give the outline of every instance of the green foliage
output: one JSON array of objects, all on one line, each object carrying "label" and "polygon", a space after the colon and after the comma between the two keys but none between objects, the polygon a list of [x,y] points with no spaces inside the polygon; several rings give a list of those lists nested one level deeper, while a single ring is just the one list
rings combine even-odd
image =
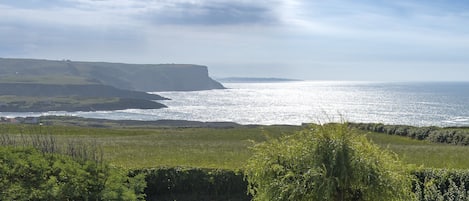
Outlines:
[{"label": "green foliage", "polygon": [[[33,141],[43,141],[37,149],[53,149],[58,148],[63,154],[74,155],[82,150],[87,150],[92,152],[80,154],[94,161],[94,155],[99,161],[102,157],[109,163],[118,167],[129,169],[167,167],[175,167],[180,166],[187,167],[225,169],[240,170],[253,153],[250,147],[255,143],[263,142],[270,138],[277,138],[294,133],[301,130],[301,126],[243,126],[231,128],[193,128],[159,127],[152,122],[142,122],[119,125],[122,121],[106,121],[90,119],[86,121],[68,120],[67,124],[63,125],[56,121],[52,123],[44,121],[44,126],[19,124],[0,124],[0,144],[13,145],[22,144],[25,139],[30,147]],[[388,149],[398,154],[400,159],[405,163],[420,165],[430,168],[469,168],[469,161],[467,157],[469,153],[469,147],[433,143],[401,136],[376,133],[369,133],[366,137],[383,148]],[[55,142],[47,139],[51,137],[55,138]],[[357,132],[366,133],[366,131],[357,130]],[[98,152],[93,152],[96,148]]]},{"label": "green foliage", "polygon": [[372,144],[362,135],[357,135],[344,124],[330,124],[322,126],[313,126],[309,129],[297,133],[293,135],[271,140],[254,147],[255,154],[249,161],[245,171],[249,184],[249,192],[254,196],[254,200],[296,200],[300,201],[329,200],[339,201],[350,200],[381,200],[385,201],[400,200],[412,200],[410,176],[403,166],[394,155]]},{"label": "green foliage", "polygon": [[79,161],[67,156],[56,154],[48,154],[42,153],[32,148],[24,148],[0,147],[0,189],[2,189],[0,196],[0,200],[76,200],[143,200],[143,194],[141,194],[145,186],[143,176],[128,177],[119,170],[101,163],[97,163],[93,161]]},{"label": "green foliage", "polygon": [[450,144],[456,145],[469,146],[469,129],[465,128],[441,128],[432,126],[430,127],[417,127],[401,125],[388,125],[372,123],[354,123],[350,126],[364,130],[375,132],[384,133],[391,135],[396,135],[409,137],[420,140],[427,140],[431,142]]},{"label": "green foliage", "polygon": [[144,169],[131,171],[131,174],[139,174],[143,173],[146,177],[146,181],[148,185],[145,191],[148,200],[165,200],[192,201],[201,200],[248,201],[252,198],[246,194],[246,190],[247,182],[243,179],[244,177],[242,173],[228,170],[212,169],[186,168],[159,168],[157,169]]},{"label": "green foliage", "polygon": [[412,175],[415,175],[416,179],[413,184],[415,193],[419,201],[469,201],[469,170],[460,170],[438,169],[425,169],[423,170],[414,171]]},{"label": "green foliage", "polygon": [[14,135],[2,134],[0,137],[0,146],[28,147],[31,147],[44,153],[48,153],[61,154],[66,155],[71,157],[75,160],[84,161],[90,160],[100,164],[103,160],[103,153],[101,147],[96,144],[96,142],[86,142],[81,140],[75,139],[70,139],[67,143],[59,144],[56,136],[39,134],[33,135],[22,135],[18,137]]}]

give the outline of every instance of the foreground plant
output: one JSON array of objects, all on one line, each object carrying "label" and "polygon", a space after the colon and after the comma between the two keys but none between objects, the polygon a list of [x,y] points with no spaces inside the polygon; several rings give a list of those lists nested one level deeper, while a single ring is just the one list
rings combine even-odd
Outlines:
[{"label": "foreground plant", "polygon": [[121,200],[123,201],[144,200],[145,195],[142,193],[146,185],[144,179],[144,175],[137,175],[133,177],[128,177],[126,172],[109,166],[105,164],[89,160],[77,160],[69,156],[57,154],[44,153],[32,148],[26,148],[4,147],[0,146],[0,200],[46,200],[50,201],[71,200]]},{"label": "foreground plant", "polygon": [[411,200],[415,199],[412,192],[410,175],[394,154],[388,152],[371,143],[362,135],[356,134],[344,124],[330,124],[326,125],[315,125],[310,128],[292,135],[262,143],[254,147],[255,153],[248,163],[245,173],[249,183],[248,190],[253,196],[255,201],[274,200],[320,201],[324,200],[339,201],[375,201],[380,200],[384,201]]}]

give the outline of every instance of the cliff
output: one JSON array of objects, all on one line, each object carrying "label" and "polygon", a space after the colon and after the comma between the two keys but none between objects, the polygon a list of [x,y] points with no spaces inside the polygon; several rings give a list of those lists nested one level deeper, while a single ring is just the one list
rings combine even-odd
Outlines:
[{"label": "cliff", "polygon": [[208,68],[205,66],[186,64],[130,64],[116,63],[94,62],[78,62],[66,60],[61,61],[29,59],[10,59],[0,58],[0,77],[25,76],[45,76],[49,77],[54,76],[59,77],[64,76],[77,77],[81,77],[94,82],[122,89],[142,91],[187,91],[217,89],[225,88],[218,82],[210,78],[208,74]]}]

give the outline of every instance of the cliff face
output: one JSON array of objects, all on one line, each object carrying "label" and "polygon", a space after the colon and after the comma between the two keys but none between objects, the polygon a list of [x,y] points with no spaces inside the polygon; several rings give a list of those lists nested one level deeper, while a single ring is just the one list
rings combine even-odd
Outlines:
[{"label": "cliff face", "polygon": [[186,65],[161,65],[157,68],[142,69],[133,73],[132,83],[135,88],[147,91],[190,91],[197,90],[220,89],[224,88],[221,84],[215,81],[208,76],[208,70],[206,66]]},{"label": "cliff face", "polygon": [[4,59],[0,58],[0,76],[73,76],[82,77],[107,85],[122,89],[142,91],[187,91],[217,89],[223,89],[223,86],[209,77],[207,67],[203,66],[186,64],[130,64],[94,62],[57,61],[47,60],[23,59]]}]

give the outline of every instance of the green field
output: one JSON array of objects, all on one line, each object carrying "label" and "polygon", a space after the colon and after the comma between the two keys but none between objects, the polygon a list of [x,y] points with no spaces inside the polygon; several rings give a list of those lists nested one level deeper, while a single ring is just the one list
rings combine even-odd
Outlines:
[{"label": "green field", "polygon": [[[101,128],[66,126],[37,126],[0,124],[0,134],[4,134],[0,140],[11,139],[19,141],[29,135],[42,134],[55,136],[58,144],[65,144],[71,142],[78,142],[95,143],[102,147],[104,154],[104,159],[113,165],[129,169],[160,167],[172,167],[176,166],[226,169],[233,170],[242,169],[246,161],[252,154],[250,147],[269,138],[274,138],[292,133],[303,128],[288,126],[243,126],[232,128],[147,128],[141,127],[125,128],[121,127]],[[406,163],[418,166],[441,168],[469,169],[469,161],[467,157],[469,153],[469,147],[461,146],[438,144],[422,141],[414,140],[404,137],[373,133],[364,133],[375,143],[396,153]]]},{"label": "green field", "polygon": [[84,97],[74,96],[52,97],[42,96],[44,97],[17,96],[13,95],[2,95],[0,98],[0,107],[2,111],[15,112],[43,111],[70,111],[81,110],[85,111],[89,110],[93,110],[92,108],[96,107],[103,105],[118,105],[120,100],[119,98],[108,97]]},{"label": "green field", "polygon": [[96,104],[117,102],[120,98],[112,98],[98,97],[94,98],[88,97],[68,96],[58,97],[32,97],[26,96],[4,95],[0,95],[0,102],[4,104],[17,104],[26,108],[29,107],[33,107],[34,104],[48,104],[52,106],[58,107],[65,104],[70,105],[82,106]]}]

